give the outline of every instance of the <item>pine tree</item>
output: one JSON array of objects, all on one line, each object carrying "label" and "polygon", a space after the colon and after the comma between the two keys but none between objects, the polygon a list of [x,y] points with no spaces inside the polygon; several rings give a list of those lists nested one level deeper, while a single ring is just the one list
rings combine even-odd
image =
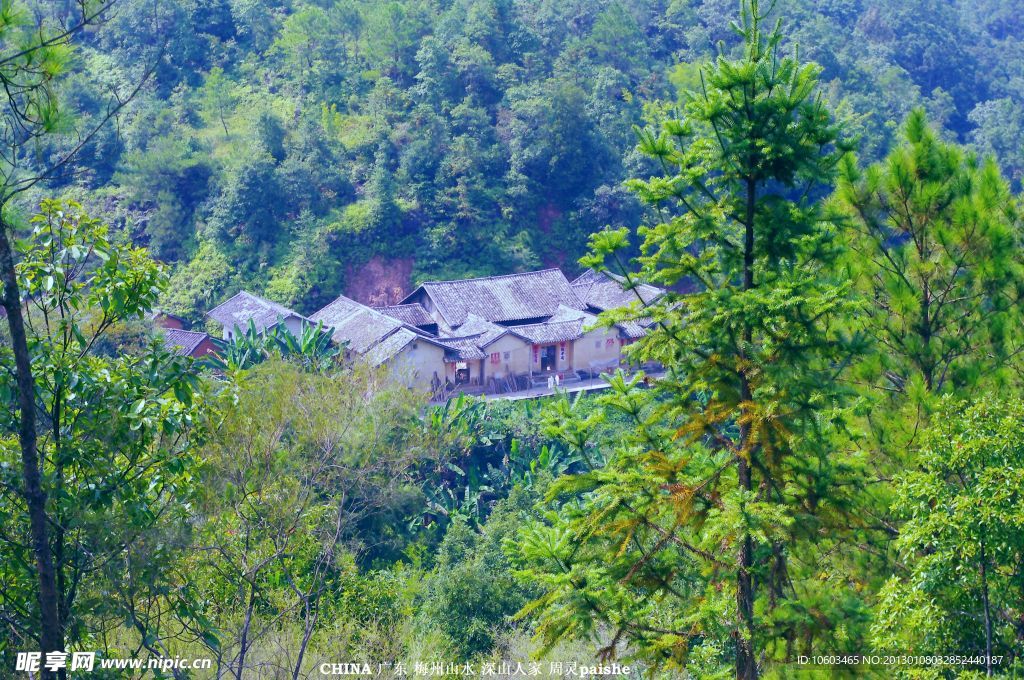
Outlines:
[{"label": "pine tree", "polygon": [[1015,226],[1019,219],[1012,193],[993,159],[980,162],[955,144],[943,142],[929,126],[922,109],[911,113],[902,131],[902,142],[883,162],[861,170],[851,155],[841,165],[836,201],[849,218],[844,234],[849,244],[846,270],[868,303],[856,319],[875,346],[867,359],[859,364],[855,379],[871,394],[873,408],[869,426],[881,450],[897,457],[914,446],[915,435],[926,425],[938,394],[952,393],[967,397],[1014,379],[1012,370],[1024,346],[1017,338],[1020,321],[1019,301],[1024,293],[1024,272],[1016,241]]},{"label": "pine tree", "polygon": [[[607,323],[625,318],[654,320],[650,335],[634,349],[634,359],[663,363],[669,374],[647,392],[620,379],[604,400],[607,410],[633,418],[636,434],[617,442],[595,443],[590,437],[594,422],[578,422],[568,410],[554,418],[565,442],[585,453],[601,446],[614,446],[608,465],[557,482],[550,498],[565,501],[548,524],[529,527],[522,534],[525,572],[548,590],[532,607],[541,612],[541,635],[551,641],[611,624],[614,634],[607,655],[625,641],[649,661],[681,663],[701,677],[733,665],[737,679],[757,678],[766,663],[808,649],[818,637],[831,635],[830,651],[845,644],[835,629],[857,626],[860,604],[827,579],[827,552],[840,544],[827,530],[848,511],[853,463],[833,453],[836,428],[843,423],[843,397],[837,379],[854,349],[836,321],[851,310],[848,285],[836,279],[837,237],[821,200],[847,147],[817,89],[819,67],[780,53],[781,25],[766,33],[758,0],[746,0],[736,29],[745,41],[742,58],[720,57],[702,73],[701,89],[686,96],[683,118],[662,120],[661,131],[640,130],[640,150],[660,163],[663,176],[629,183],[662,221],[641,231],[640,273],[624,273],[630,287],[642,281],[693,292],[667,295],[653,305],[607,315]],[[596,234],[585,266],[614,270],[629,242],[626,230]]]}]

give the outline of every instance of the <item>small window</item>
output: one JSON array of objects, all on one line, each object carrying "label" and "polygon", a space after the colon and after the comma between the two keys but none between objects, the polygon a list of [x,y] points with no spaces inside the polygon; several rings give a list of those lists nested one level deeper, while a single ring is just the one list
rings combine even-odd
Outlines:
[{"label": "small window", "polygon": [[600,349],[602,344],[600,340],[595,340],[595,341],[594,345],[596,349]]},{"label": "small window", "polygon": [[504,360],[509,360],[510,358],[510,351],[505,351],[503,355]]}]

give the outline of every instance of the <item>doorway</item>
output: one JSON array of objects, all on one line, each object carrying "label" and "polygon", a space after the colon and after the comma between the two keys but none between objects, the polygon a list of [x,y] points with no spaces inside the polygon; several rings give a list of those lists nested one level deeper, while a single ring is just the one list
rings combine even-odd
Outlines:
[{"label": "doorway", "polygon": [[557,369],[557,362],[556,345],[549,345],[541,348],[540,362],[541,364],[541,372],[551,372]]},{"label": "doorway", "polygon": [[455,384],[458,385],[469,384],[471,379],[470,370],[467,362],[457,362],[455,368]]}]

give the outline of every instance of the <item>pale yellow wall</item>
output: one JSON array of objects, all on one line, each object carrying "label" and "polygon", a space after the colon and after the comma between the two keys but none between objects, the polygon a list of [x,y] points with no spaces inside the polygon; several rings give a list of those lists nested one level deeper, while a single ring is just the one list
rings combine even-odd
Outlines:
[{"label": "pale yellow wall", "polygon": [[[488,355],[484,362],[485,378],[493,377],[501,379],[511,375],[520,375],[529,373],[531,355],[530,345],[521,339],[511,335],[505,335],[483,349]],[[499,353],[499,364],[492,364],[490,360],[491,353]]]},{"label": "pale yellow wall", "polygon": [[[594,328],[585,333],[581,338],[566,343],[566,358],[562,360],[558,352],[559,344],[555,343],[556,350],[557,372],[567,374],[577,370],[591,370],[608,371],[617,368],[621,356],[619,335],[616,329]],[[514,336],[506,335],[483,349],[488,355],[484,360],[473,360],[468,362],[474,384],[487,384],[492,377],[500,380],[509,375],[525,375],[530,373],[532,363],[533,376],[541,376],[540,363],[533,363],[532,344]],[[430,392],[432,378],[436,372],[441,381],[455,383],[455,363],[445,363],[443,349],[427,342],[418,341],[409,345],[388,363],[399,380],[414,389]],[[490,355],[493,351],[500,354],[498,365],[490,363]]]},{"label": "pale yellow wall", "polygon": [[548,371],[548,374],[554,374],[558,373],[567,374],[572,372],[576,369],[573,363],[574,353],[573,341],[565,341],[565,353],[563,358],[561,350],[562,342],[549,343],[540,345],[535,361],[531,350],[530,359],[534,376],[539,376],[543,374],[541,360],[546,348],[553,346],[555,349],[555,362],[553,370]]},{"label": "pale yellow wall", "polygon": [[444,350],[436,345],[421,341],[415,341],[407,346],[388,362],[397,379],[411,388],[422,391],[430,391],[432,378],[436,372],[442,383],[445,376]]},{"label": "pale yellow wall", "polygon": [[579,339],[575,341],[574,354],[576,368],[582,370],[614,370],[618,363],[620,355],[619,335],[616,329],[602,328],[593,328],[587,332]]}]

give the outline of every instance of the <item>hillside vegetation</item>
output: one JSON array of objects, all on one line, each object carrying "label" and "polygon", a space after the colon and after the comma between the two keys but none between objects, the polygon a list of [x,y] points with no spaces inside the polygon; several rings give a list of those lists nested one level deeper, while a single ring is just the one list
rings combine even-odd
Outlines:
[{"label": "hillside vegetation", "polygon": [[[674,102],[682,91],[699,85],[699,67],[714,55],[720,41],[728,52],[738,48],[734,0],[267,0],[121,0],[103,29],[86,35],[65,94],[78,109],[98,114],[110,83],[133,84],[163,46],[151,80],[117,125],[109,127],[82,152],[79,171],[61,178],[60,189],[71,191],[176,271],[163,306],[193,318],[243,286],[308,313],[343,291],[371,304],[393,301],[415,281],[559,266],[574,274],[588,235],[606,226],[637,226],[643,207],[621,184],[626,177],[650,175],[657,167],[636,153],[633,132],[655,101]],[[913,107],[922,106],[950,138],[998,155],[1005,172],[1017,181],[1024,166],[1024,20],[1012,1],[779,0],[776,12],[786,18],[787,41],[822,66],[821,92],[847,121],[867,160],[877,160],[891,147],[897,127]]]},{"label": "hillside vegetation", "polygon": [[[344,663],[372,677],[582,677],[629,664],[631,677],[757,680],[800,677],[1019,678],[1024,674],[1024,119],[1024,20],[1013,1],[856,0],[653,2],[510,0],[267,3],[260,0],[0,4],[0,291],[0,667],[1,676],[54,654],[34,678],[58,680],[64,651],[108,660],[207,659],[209,669],[174,668],[156,678],[316,678]],[[269,311],[210,354],[194,357],[155,325],[160,307],[198,321],[211,305],[243,286],[307,312],[343,290],[369,303],[393,300],[418,279],[504,272],[544,265],[583,270],[614,288],[596,323],[616,367],[577,393],[516,400],[459,396],[439,404],[407,384],[409,364],[336,339],[354,304],[327,331]],[[570,351],[595,337],[522,336],[535,364]],[[433,341],[393,321],[386,327],[411,347]],[[542,291],[567,283],[547,271]],[[432,355],[459,368],[444,345]],[[643,301],[621,307],[622,291]]]}]

